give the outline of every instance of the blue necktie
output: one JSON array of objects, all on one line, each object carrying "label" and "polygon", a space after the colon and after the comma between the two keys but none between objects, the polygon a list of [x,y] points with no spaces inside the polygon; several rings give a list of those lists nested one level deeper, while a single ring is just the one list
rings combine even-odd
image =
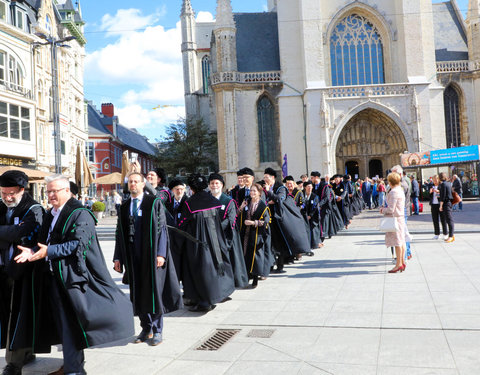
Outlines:
[{"label": "blue necktie", "polygon": [[245,190],[245,196],[248,197],[250,192],[250,190],[251,189],[247,188]]},{"label": "blue necktie", "polygon": [[138,217],[138,200],[139,199],[135,198],[133,200],[133,206],[132,213],[135,219],[139,218]]}]

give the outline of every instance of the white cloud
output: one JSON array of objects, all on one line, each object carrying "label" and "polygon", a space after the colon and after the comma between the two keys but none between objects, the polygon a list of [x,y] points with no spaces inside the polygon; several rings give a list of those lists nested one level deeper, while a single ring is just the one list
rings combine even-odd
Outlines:
[{"label": "white cloud", "polygon": [[119,108],[115,108],[115,113],[119,118],[120,123],[125,126],[138,129],[149,129],[150,134],[154,130],[158,129],[158,134],[157,138],[160,138],[163,134],[164,127],[169,124],[175,123],[179,117],[185,117],[185,108],[182,106],[170,106],[155,108],[156,107],[145,108],[137,104],[129,105]]},{"label": "white cloud", "polygon": [[196,20],[198,22],[212,22],[214,21],[214,17],[212,14],[212,13],[204,11],[199,11],[197,15]]},{"label": "white cloud", "polygon": [[158,21],[159,18],[165,14],[166,9],[165,6],[160,10],[158,10],[154,13],[143,17],[140,9],[119,9],[115,15],[106,14],[102,17],[100,30],[107,31],[107,36],[122,35],[130,32],[134,30],[142,29],[153,24]]}]

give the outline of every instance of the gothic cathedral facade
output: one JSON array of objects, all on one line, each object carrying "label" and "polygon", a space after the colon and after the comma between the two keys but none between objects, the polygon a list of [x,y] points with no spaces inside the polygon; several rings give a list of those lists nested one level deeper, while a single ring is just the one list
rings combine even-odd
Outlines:
[{"label": "gothic cathedral facade", "polygon": [[305,0],[299,1],[269,0],[267,13],[233,13],[230,0],[217,0],[216,19],[212,22],[197,22],[190,0],[183,0],[181,16],[186,115],[204,119],[218,134],[220,172],[227,176],[227,185],[234,184],[237,169],[249,166],[261,177],[265,168],[269,166],[279,170],[286,154],[289,174],[296,176],[315,170],[325,174],[349,172],[364,177],[384,174],[386,169],[400,162],[400,153],[480,144],[480,99],[476,95],[480,90],[480,19],[479,0],[470,0],[466,20],[462,15],[455,0],[432,4],[431,0]]}]

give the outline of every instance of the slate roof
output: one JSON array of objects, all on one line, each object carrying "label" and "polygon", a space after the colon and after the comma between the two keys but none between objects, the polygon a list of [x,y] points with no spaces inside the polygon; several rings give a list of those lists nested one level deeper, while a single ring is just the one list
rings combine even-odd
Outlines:
[{"label": "slate roof", "polygon": [[463,26],[463,19],[460,19],[451,2],[447,2],[432,4],[433,8],[434,37],[435,43],[436,61],[445,61],[468,60],[468,53],[467,38]]},{"label": "slate roof", "polygon": [[277,12],[266,12],[264,13],[234,13],[234,19],[237,30],[236,36],[237,58],[237,68],[239,72],[256,72],[280,70],[280,62]]},{"label": "slate roof", "polygon": [[[117,137],[119,141],[129,147],[145,154],[152,155],[156,155],[156,148],[144,137],[134,129],[131,129],[117,123]],[[88,104],[88,113],[89,135],[96,136],[113,136],[107,128],[106,125],[112,124],[112,118],[104,116],[97,111],[91,104]]]}]

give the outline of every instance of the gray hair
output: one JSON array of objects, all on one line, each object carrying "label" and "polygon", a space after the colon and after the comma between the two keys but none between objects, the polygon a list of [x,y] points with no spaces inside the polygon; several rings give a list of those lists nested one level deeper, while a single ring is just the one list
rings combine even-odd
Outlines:
[{"label": "gray hair", "polygon": [[63,188],[70,188],[70,183],[69,179],[65,176],[61,174],[56,174],[49,176],[45,177],[45,182],[48,184],[55,181],[61,181],[63,186]]},{"label": "gray hair", "polygon": [[403,169],[400,165],[396,165],[390,169],[392,170],[390,171],[398,173],[401,175],[403,174]]}]

